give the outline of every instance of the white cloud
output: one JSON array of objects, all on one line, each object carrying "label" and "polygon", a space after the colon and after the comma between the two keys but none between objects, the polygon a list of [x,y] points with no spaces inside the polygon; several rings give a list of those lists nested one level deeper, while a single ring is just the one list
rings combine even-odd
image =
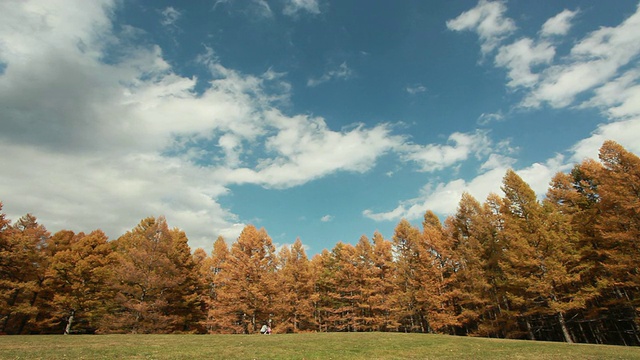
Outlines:
[{"label": "white cloud", "polygon": [[573,11],[566,9],[561,12],[555,16],[549,19],[544,23],[540,32],[543,37],[554,36],[562,36],[566,35],[569,31],[571,27],[571,22],[578,13],[578,11]]},{"label": "white cloud", "polygon": [[419,93],[424,92],[428,89],[427,88],[421,84],[414,84],[416,85],[411,85],[406,87],[405,89],[409,94],[414,95]]},{"label": "white cloud", "polygon": [[170,27],[174,26],[177,21],[182,15],[182,13],[174,8],[170,6],[166,8],[161,12],[162,16],[161,23],[163,26]]},{"label": "white cloud", "polygon": [[539,74],[534,74],[531,70],[532,66],[551,63],[555,55],[555,49],[549,42],[543,42],[535,43],[531,38],[523,38],[509,45],[500,47],[495,59],[495,65],[501,67],[506,67],[509,71],[508,75],[511,80],[506,84],[510,87],[531,87],[538,83]]},{"label": "white cloud", "polygon": [[283,11],[284,14],[290,16],[295,16],[302,12],[307,12],[315,15],[320,14],[320,8],[318,0],[285,0],[285,5]]},{"label": "white cloud", "polygon": [[[502,194],[500,189],[505,172],[511,168],[515,161],[511,158],[495,154],[490,157],[481,168],[485,171],[468,181],[459,178],[446,182],[425,185],[418,197],[401,202],[396,208],[387,212],[376,213],[368,209],[362,212],[364,216],[377,221],[396,221],[402,218],[409,220],[416,220],[421,218],[428,209],[440,214],[450,215],[455,213],[459,202],[464,192],[469,193],[481,202],[491,193]],[[516,171],[531,187],[540,198],[546,193],[549,181],[553,175],[559,171],[565,171],[569,168],[563,161],[563,157],[559,155],[542,164],[538,163]]]},{"label": "white cloud", "polygon": [[400,146],[404,138],[391,135],[389,125],[382,124],[370,129],[359,126],[349,131],[338,132],[329,129],[322,118],[313,118],[303,115],[287,117],[275,109],[264,113],[266,122],[273,126],[273,135],[267,136],[264,143],[267,151],[274,156],[261,159],[257,167],[253,168],[219,169],[217,175],[230,183],[251,183],[271,187],[286,187],[298,185],[338,171],[365,172],[373,167],[378,157]]},{"label": "white cloud", "polygon": [[580,105],[581,108],[598,107],[611,119],[618,120],[631,118],[640,116],[640,68],[636,68],[627,71],[617,78],[605,84],[594,91],[595,95],[590,100],[586,101]]},{"label": "white cloud", "polygon": [[599,125],[597,129],[593,132],[591,136],[580,141],[571,148],[573,153],[572,160],[575,162],[580,162],[587,158],[597,159],[599,149],[605,140],[613,140],[619,143],[628,150],[640,155],[640,143],[637,138],[640,138],[640,116],[628,119]]},{"label": "white cloud", "polygon": [[253,2],[255,6],[255,13],[263,17],[272,17],[273,13],[267,1],[265,0],[254,0]]},{"label": "white cloud", "polygon": [[343,63],[336,68],[326,71],[321,77],[317,78],[310,78],[307,82],[307,86],[314,87],[326,82],[336,79],[340,79],[344,80],[350,78],[352,74],[352,71],[344,61]]},{"label": "white cloud", "polygon": [[333,220],[334,218],[334,216],[330,215],[327,215],[323,216],[320,220],[323,222],[329,222]]},{"label": "white cloud", "polygon": [[416,163],[422,172],[429,172],[443,169],[459,162],[466,160],[470,155],[486,153],[489,149],[491,142],[486,133],[477,130],[475,133],[461,133],[457,132],[450,135],[448,141],[451,145],[432,144],[426,145],[407,144],[399,147],[398,150],[402,155],[403,160]]},{"label": "white cloud", "polygon": [[483,113],[478,117],[477,122],[480,125],[487,125],[493,122],[498,122],[503,121],[505,117],[504,116],[501,111],[497,111],[499,112],[491,113]]},{"label": "white cloud", "polygon": [[544,102],[554,107],[565,107],[571,105],[578,95],[603,85],[615,77],[619,70],[628,64],[640,54],[640,7],[638,10],[617,27],[603,27],[591,33],[580,41],[572,48],[569,56],[559,65],[551,66],[542,73],[540,81],[533,90],[523,101],[523,107],[540,107]]},{"label": "white cloud", "polygon": [[512,19],[504,16],[507,9],[503,2],[499,1],[494,1],[480,0],[474,8],[463,13],[454,19],[447,21],[446,25],[450,30],[461,31],[467,30],[474,31],[479,35],[481,43],[481,52],[486,55],[496,48],[506,37],[510,35],[517,29]]}]

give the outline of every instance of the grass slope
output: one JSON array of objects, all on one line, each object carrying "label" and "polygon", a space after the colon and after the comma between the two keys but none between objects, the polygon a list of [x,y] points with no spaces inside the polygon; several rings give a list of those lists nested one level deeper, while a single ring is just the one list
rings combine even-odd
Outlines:
[{"label": "grass slope", "polygon": [[56,335],[48,336],[0,336],[0,359],[368,359],[568,359],[640,359],[640,348],[627,347],[489,339],[435,335],[390,333],[317,333],[319,334],[261,335],[107,335],[93,336],[89,335],[67,336]]}]

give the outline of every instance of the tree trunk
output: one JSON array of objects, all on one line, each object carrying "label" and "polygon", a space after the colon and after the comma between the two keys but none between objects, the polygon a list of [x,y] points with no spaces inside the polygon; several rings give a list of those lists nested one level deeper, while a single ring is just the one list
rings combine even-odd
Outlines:
[{"label": "tree trunk", "polygon": [[532,327],[527,317],[524,318],[525,322],[529,340],[536,340],[533,332]]},{"label": "tree trunk", "polygon": [[71,313],[68,318],[66,327],[65,328],[64,335],[66,335],[70,334],[71,328],[74,320],[75,310],[72,310]]},{"label": "tree trunk", "polygon": [[561,311],[558,314],[558,318],[562,331],[565,341],[565,342],[569,343],[573,343],[574,342],[569,332],[563,315]]}]

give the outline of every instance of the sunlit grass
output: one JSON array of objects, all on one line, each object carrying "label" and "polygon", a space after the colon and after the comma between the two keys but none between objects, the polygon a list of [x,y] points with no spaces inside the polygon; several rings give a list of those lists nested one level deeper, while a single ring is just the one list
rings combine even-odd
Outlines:
[{"label": "sunlit grass", "polygon": [[582,359],[640,359],[640,348],[611,346],[504,340],[417,334],[381,333],[312,333],[308,334],[274,335],[116,335],[40,336],[0,336],[0,359],[368,359]]}]

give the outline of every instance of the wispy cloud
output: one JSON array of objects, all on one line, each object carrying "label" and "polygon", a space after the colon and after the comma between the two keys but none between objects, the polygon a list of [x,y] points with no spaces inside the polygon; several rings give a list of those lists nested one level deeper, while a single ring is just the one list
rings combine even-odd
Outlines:
[{"label": "wispy cloud", "polygon": [[510,87],[532,87],[538,83],[540,75],[532,72],[531,69],[533,66],[549,64],[553,59],[555,55],[555,49],[552,44],[544,41],[536,42],[529,38],[523,38],[511,44],[500,47],[495,59],[495,66],[507,68],[510,80],[506,85]]},{"label": "wispy cloud", "polygon": [[327,71],[321,76],[317,78],[310,78],[307,82],[307,86],[314,87],[329,81],[336,80],[344,80],[350,78],[352,75],[352,70],[348,66],[345,61],[336,68]]},{"label": "wispy cloud", "polygon": [[569,106],[578,95],[605,84],[617,75],[619,70],[640,54],[640,23],[640,11],[632,15],[621,24],[614,27],[603,27],[593,32],[574,45],[569,54],[560,64],[552,66],[542,72],[540,80],[524,100],[522,106],[536,108],[546,103],[555,108]]},{"label": "wispy cloud", "polygon": [[327,215],[323,216],[320,220],[323,222],[329,222],[333,220],[334,218],[334,216],[330,215]]},{"label": "wispy cloud", "polygon": [[487,125],[494,122],[498,122],[503,121],[505,117],[500,110],[499,112],[491,113],[482,113],[477,120],[478,125]]},{"label": "wispy cloud", "polygon": [[516,30],[516,26],[513,20],[503,15],[507,9],[504,3],[500,1],[494,1],[480,0],[476,7],[463,13],[454,19],[447,21],[446,25],[450,30],[459,31],[471,30],[477,32],[480,38],[482,54],[486,55],[496,48],[502,41]]},{"label": "wispy cloud", "polygon": [[320,14],[320,6],[318,0],[285,0],[285,5],[283,11],[284,14],[290,16],[295,16],[303,12],[309,13],[315,15]]},{"label": "wispy cloud", "polygon": [[415,85],[410,85],[405,88],[405,91],[410,94],[413,95],[427,91],[427,88],[421,84],[413,84]]},{"label": "wispy cloud", "polygon": [[236,1],[226,0],[216,0],[212,8],[213,12],[220,7],[225,8],[229,13],[236,12],[246,15],[251,20],[264,19],[273,17],[273,12],[267,0]]},{"label": "wispy cloud", "polygon": [[560,13],[553,17],[549,19],[544,23],[540,32],[543,37],[554,36],[563,36],[567,34],[572,26],[571,22],[578,13],[578,11],[573,11],[566,9]]},{"label": "wispy cloud", "polygon": [[175,23],[179,20],[182,15],[182,13],[173,7],[169,7],[165,8],[161,13],[162,16],[161,23],[163,26],[168,27],[175,26]]},{"label": "wispy cloud", "polygon": [[487,153],[490,148],[491,141],[486,133],[481,131],[477,131],[474,133],[461,133],[457,132],[450,135],[448,139],[448,144],[431,144],[427,145],[409,144],[405,144],[399,147],[398,151],[403,153],[402,158],[406,161],[412,162],[418,165],[419,170],[425,172],[430,172],[443,169],[465,160],[471,155]]},{"label": "wispy cloud", "polygon": [[255,12],[259,15],[263,17],[272,17],[273,15],[271,8],[266,0],[254,0],[253,2],[255,5]]}]

